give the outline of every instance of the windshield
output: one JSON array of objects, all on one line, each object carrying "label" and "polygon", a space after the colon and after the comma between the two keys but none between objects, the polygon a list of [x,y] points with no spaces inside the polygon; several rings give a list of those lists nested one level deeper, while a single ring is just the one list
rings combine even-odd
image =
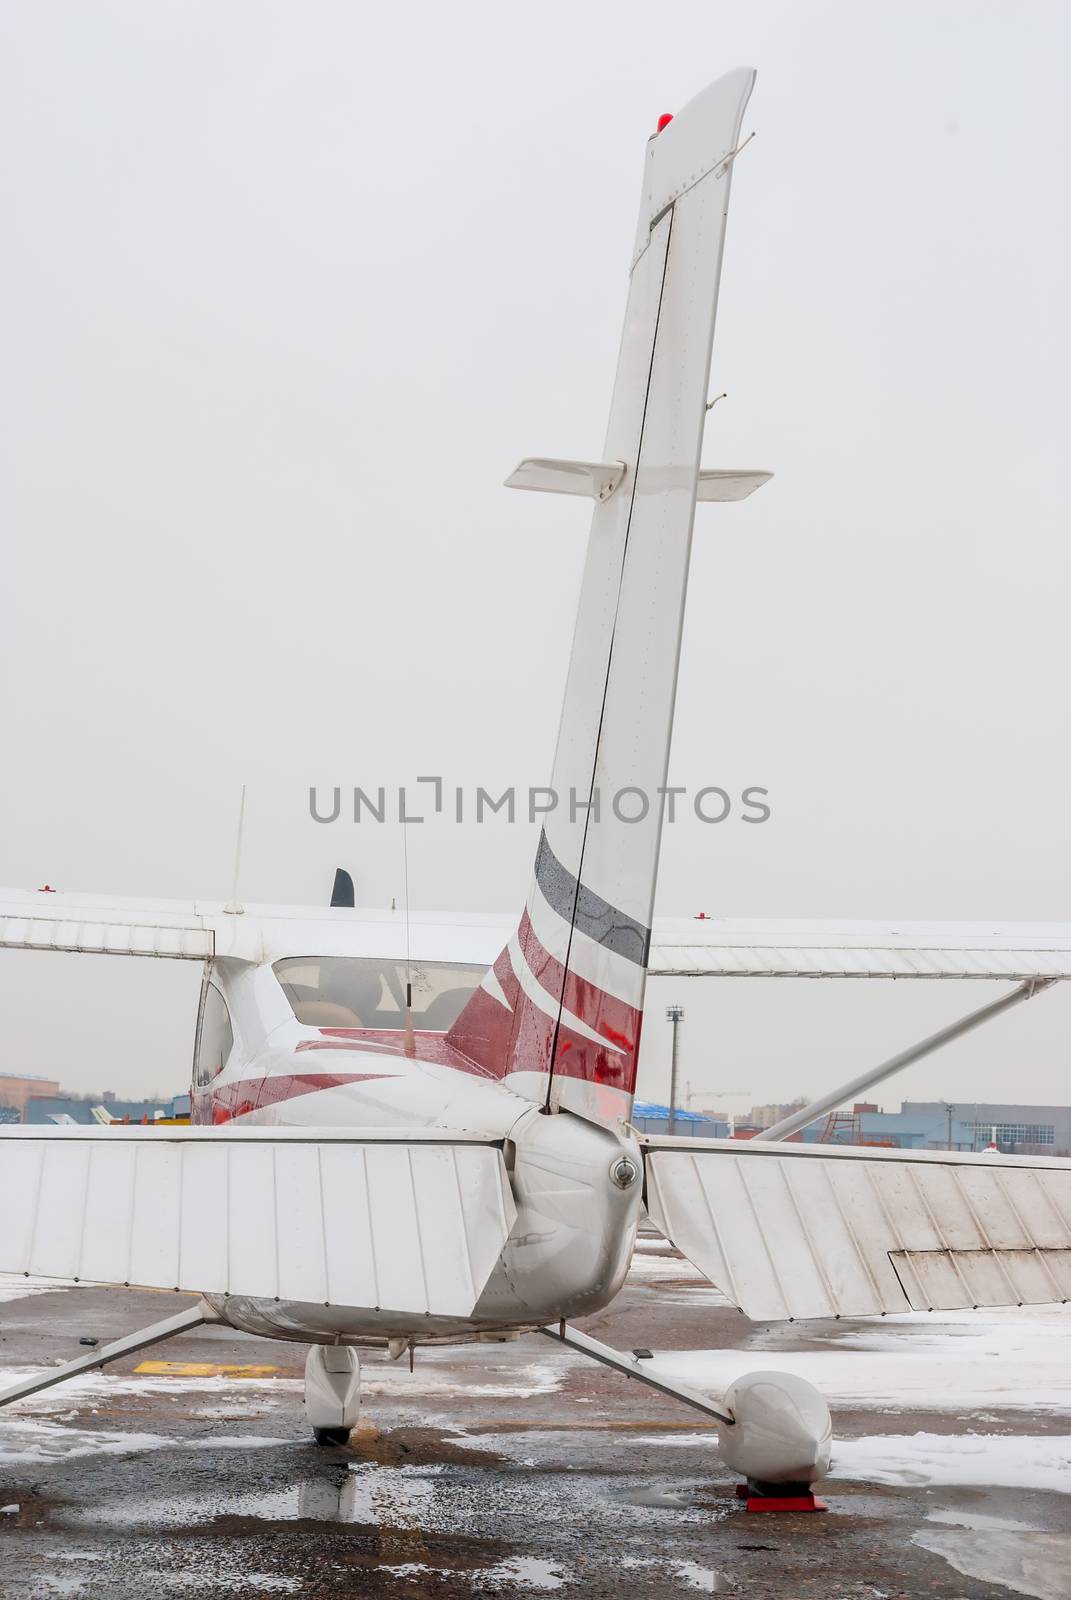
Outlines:
[{"label": "windshield", "polygon": [[[333,956],[290,957],[274,963],[273,968],[299,1024],[324,1028],[360,1028],[399,1031],[404,1030],[407,966],[405,961]],[[434,962],[411,962],[408,969],[412,990],[413,1027],[431,1031],[447,1031],[486,972],[485,966]]]}]

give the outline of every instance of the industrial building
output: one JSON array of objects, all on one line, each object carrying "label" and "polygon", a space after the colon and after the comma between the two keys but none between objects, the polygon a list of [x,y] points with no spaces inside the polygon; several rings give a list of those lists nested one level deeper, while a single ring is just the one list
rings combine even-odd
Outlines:
[{"label": "industrial building", "polygon": [[887,1112],[870,1103],[861,1103],[847,1111],[834,1113],[803,1130],[805,1141],[875,1145],[879,1147],[981,1151],[994,1142],[1001,1152],[1018,1154],[1071,1155],[1071,1107],[971,1101],[904,1101],[897,1112]]},{"label": "industrial building", "polygon": [[[898,1111],[885,1111],[869,1101],[825,1116],[791,1137],[796,1141],[866,1145],[882,1148],[949,1149],[967,1152],[984,1150],[993,1143],[1004,1153],[1071,1156],[1071,1107],[980,1102],[904,1101]],[[730,1120],[677,1108],[672,1132],[679,1137],[716,1138],[753,1138],[771,1123],[773,1110],[785,1114],[794,1107],[756,1106],[748,1117]],[[659,1135],[669,1132],[670,1112],[666,1105],[636,1101],[631,1120],[638,1132]]]},{"label": "industrial building", "polygon": [[0,1073],[0,1109],[17,1115],[4,1117],[4,1121],[21,1121],[27,1102],[32,1097],[48,1097],[58,1095],[60,1088],[59,1082],[37,1075]]},{"label": "industrial building", "polygon": [[[973,1142],[967,1148],[982,1148],[992,1137],[1000,1150],[1021,1154],[1071,1155],[1071,1107],[1014,1103],[959,1102],[953,1108],[957,1120]],[[902,1114],[919,1118],[947,1116],[943,1102],[903,1102]]]},{"label": "industrial building", "polygon": [[32,1097],[27,1100],[22,1119],[24,1123],[37,1125],[73,1122],[82,1125],[89,1125],[101,1119],[94,1116],[94,1108],[101,1107],[113,1121],[138,1123],[172,1115],[173,1100],[120,1100],[113,1096],[70,1096],[57,1095],[46,1097]]},{"label": "industrial building", "polygon": [[[716,1118],[678,1108],[673,1115],[673,1134],[678,1137],[723,1138],[729,1135],[730,1125],[727,1119]],[[633,1106],[631,1122],[638,1132],[654,1135],[667,1134],[670,1130],[670,1108],[664,1105],[636,1100]]]},{"label": "industrial building", "polygon": [[164,1118],[169,1120],[189,1118],[189,1095],[135,1100],[118,1099],[112,1091],[106,1090],[99,1094],[70,1095],[62,1093],[59,1081],[35,1075],[0,1073],[0,1123],[20,1123],[36,1125],[71,1123],[89,1125],[102,1119],[94,1112],[101,1110],[114,1121],[151,1122]]}]

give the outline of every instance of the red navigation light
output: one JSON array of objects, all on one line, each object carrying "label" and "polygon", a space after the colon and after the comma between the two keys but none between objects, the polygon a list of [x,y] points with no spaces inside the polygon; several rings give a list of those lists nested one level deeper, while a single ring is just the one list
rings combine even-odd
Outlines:
[{"label": "red navigation light", "polygon": [[657,123],[656,132],[661,133],[673,120],[673,113],[664,113],[659,116]]}]

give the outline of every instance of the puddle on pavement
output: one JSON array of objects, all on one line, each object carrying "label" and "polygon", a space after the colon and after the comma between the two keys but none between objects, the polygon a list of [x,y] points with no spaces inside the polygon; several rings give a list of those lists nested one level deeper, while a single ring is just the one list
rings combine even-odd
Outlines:
[{"label": "puddle on pavement", "polygon": [[437,1481],[443,1468],[395,1468],[353,1463],[339,1478],[313,1478],[279,1490],[239,1496],[228,1504],[228,1514],[272,1521],[303,1520],[327,1521],[393,1528],[421,1527],[427,1519],[429,1504],[440,1485]]},{"label": "puddle on pavement", "polygon": [[931,1512],[926,1526],[915,1531],[911,1542],[941,1557],[961,1575],[1001,1585],[1031,1600],[1066,1600],[1071,1591],[1071,1535],[1044,1532],[1025,1522],[978,1512],[948,1508]]},{"label": "puddle on pavement", "polygon": [[729,1582],[724,1574],[689,1561],[681,1561],[655,1557],[625,1557],[620,1564],[622,1568],[635,1569],[656,1569],[677,1578],[685,1589],[702,1593],[721,1593]]},{"label": "puddle on pavement", "polygon": [[275,1489],[219,1496],[212,1494],[146,1499],[142,1496],[93,1506],[69,1514],[67,1520],[82,1527],[194,1527],[223,1516],[273,1521],[315,1520],[398,1528],[422,1526],[446,1469],[434,1466],[396,1468],[354,1463],[333,1475],[307,1479]]},{"label": "puddle on pavement", "polygon": [[516,1588],[546,1591],[560,1589],[568,1581],[559,1564],[534,1557],[522,1556],[512,1558],[470,1575],[474,1587],[495,1586],[508,1581]]},{"label": "puddle on pavement", "polygon": [[1041,1531],[1035,1524],[971,1510],[952,1508],[942,1508],[927,1512],[927,1522],[953,1525],[965,1529],[984,1530],[999,1530],[1015,1532],[1036,1533]]},{"label": "puddle on pavement", "polygon": [[626,1503],[644,1508],[667,1509],[693,1509],[691,1503],[678,1492],[660,1484],[656,1483],[626,1493],[623,1497]]},{"label": "puddle on pavement", "polygon": [[693,1562],[676,1562],[671,1564],[671,1569],[686,1586],[696,1591],[711,1593],[718,1591],[721,1587],[720,1576],[714,1570],[702,1567]]},{"label": "puddle on pavement", "polygon": [[501,1593],[500,1585],[509,1582],[511,1593],[521,1590],[548,1592],[563,1587],[569,1578],[558,1563],[532,1557],[521,1556],[508,1559],[493,1566],[461,1573],[455,1569],[438,1567],[421,1562],[409,1562],[392,1565],[381,1565],[378,1570],[396,1577],[413,1581],[430,1576],[466,1580],[476,1591],[490,1587],[495,1594]]}]

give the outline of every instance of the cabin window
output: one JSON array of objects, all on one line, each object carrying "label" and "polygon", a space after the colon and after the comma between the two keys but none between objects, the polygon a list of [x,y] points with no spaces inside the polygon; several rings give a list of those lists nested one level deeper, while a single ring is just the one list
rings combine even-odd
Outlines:
[{"label": "cabin window", "polygon": [[206,1087],[222,1071],[233,1046],[233,1031],[226,1003],[221,993],[213,984],[207,982],[203,985],[195,1053],[194,1082],[199,1087]]},{"label": "cabin window", "polygon": [[[272,967],[299,1024],[323,1028],[334,1027],[402,1031],[405,1025],[407,970],[405,961],[333,956],[285,958]],[[443,1032],[450,1028],[487,971],[486,966],[435,962],[411,962],[407,977],[412,986],[413,1025],[416,1029]]]}]

